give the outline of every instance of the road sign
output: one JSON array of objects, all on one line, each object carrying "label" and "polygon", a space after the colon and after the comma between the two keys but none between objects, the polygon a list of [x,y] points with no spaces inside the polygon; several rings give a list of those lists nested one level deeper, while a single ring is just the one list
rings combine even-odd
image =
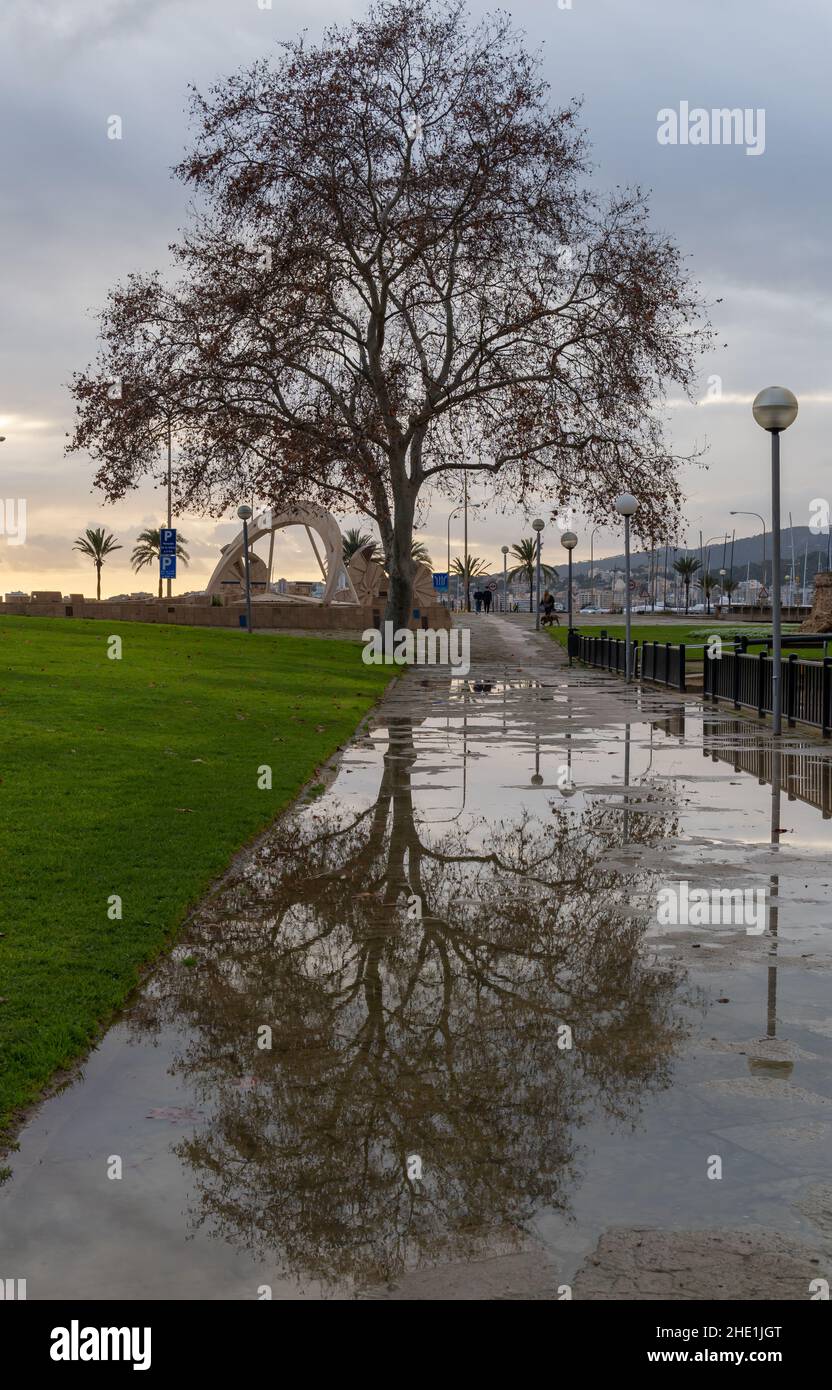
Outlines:
[{"label": "road sign", "polygon": [[160,557],[160,575],[162,579],[174,579],[176,576],[176,558],[175,554],[167,554],[163,553]]},{"label": "road sign", "polygon": [[498,591],[499,585],[496,580],[491,580],[487,586],[489,590],[493,593]]},{"label": "road sign", "polygon": [[449,577],[448,572],[435,572],[433,575],[433,588],[438,591],[447,591],[449,586]]},{"label": "road sign", "polygon": [[176,556],[176,529],[164,527],[160,529],[160,552],[162,556]]}]

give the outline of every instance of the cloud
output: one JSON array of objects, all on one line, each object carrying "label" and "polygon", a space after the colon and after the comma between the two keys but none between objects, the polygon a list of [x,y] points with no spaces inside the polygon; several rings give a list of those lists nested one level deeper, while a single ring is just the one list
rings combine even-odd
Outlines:
[{"label": "cloud", "polygon": [[[701,366],[697,410],[674,389],[664,404],[671,443],[680,455],[708,441],[709,471],[685,469],[690,526],[709,535],[724,527],[729,507],[768,508],[760,435],[749,414],[759,388],[779,381],[795,390],[803,408],[783,450],[784,509],[803,515],[810,498],[825,494],[828,455],[826,410],[832,400],[827,364],[832,310],[829,269],[832,192],[827,179],[828,0],[804,0],[785,24],[781,0],[735,0],[728,25],[724,0],[675,7],[664,0],[576,0],[571,11],[534,0],[513,0],[512,17],[542,49],[555,102],[582,95],[599,188],[638,182],[652,190],[653,224],[678,241],[713,308],[720,346]],[[72,419],[66,381],[95,355],[95,312],[112,284],[130,272],[169,265],[167,246],[186,220],[186,195],[169,173],[189,141],[184,113],[188,83],[204,88],[308,27],[312,43],[324,25],[366,13],[366,0],[275,0],[271,11],[245,0],[4,0],[0,8],[0,120],[4,133],[0,247],[4,272],[0,361],[0,451],[4,496],[26,496],[38,543],[0,552],[4,585],[11,565],[37,580],[37,564],[78,581],[70,539],[94,520],[127,538],[163,513],[163,496],[149,485],[113,508],[92,492],[92,464],[62,453]],[[732,148],[659,147],[656,138],[656,111],[684,99],[705,107],[766,107],[766,152],[755,160]],[[500,546],[529,533],[524,516],[471,512],[470,548],[501,569]],[[220,547],[236,526],[188,516],[179,521],[195,550],[188,582],[206,579]],[[437,500],[424,528],[436,562],[444,565],[449,502]],[[311,576],[308,552],[290,535],[277,547],[283,574]],[[135,587],[123,551],[110,574],[115,590]],[[106,139],[106,118],[115,111],[124,118],[124,140]],[[461,523],[451,528],[452,555],[461,554]],[[722,398],[708,396],[708,377],[721,378]],[[496,0],[471,0],[474,12],[496,8]],[[578,556],[589,557],[583,523]],[[621,549],[612,521],[608,549]],[[782,81],[782,72],[800,73],[800,81]]]},{"label": "cloud", "polygon": [[68,44],[87,43],[130,33],[149,27],[155,14],[189,0],[4,0],[4,27],[17,31],[22,37],[47,43]]}]

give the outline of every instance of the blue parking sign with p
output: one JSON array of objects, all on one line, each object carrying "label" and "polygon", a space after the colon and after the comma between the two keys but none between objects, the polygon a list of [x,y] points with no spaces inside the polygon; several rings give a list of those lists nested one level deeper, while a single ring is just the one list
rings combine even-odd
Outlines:
[{"label": "blue parking sign with p", "polygon": [[160,552],[162,556],[169,555],[175,556],[176,552],[176,529],[169,527],[162,527],[160,530]]},{"label": "blue parking sign with p", "polygon": [[176,556],[163,553],[160,558],[160,574],[162,579],[174,579],[176,576]]}]

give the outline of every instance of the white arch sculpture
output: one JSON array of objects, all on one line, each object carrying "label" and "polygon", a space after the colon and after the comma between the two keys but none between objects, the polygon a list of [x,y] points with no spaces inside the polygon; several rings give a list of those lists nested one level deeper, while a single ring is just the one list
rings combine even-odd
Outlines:
[{"label": "white arch sculpture", "polygon": [[[252,547],[259,538],[290,526],[300,525],[305,528],[325,581],[325,589],[320,603],[330,605],[338,592],[341,601],[358,603],[358,597],[343,560],[343,541],[340,529],[334,517],[323,508],[315,504],[303,504],[275,514],[268,508],[253,516],[248,526],[250,556]],[[211,594],[223,592],[224,587],[235,582],[244,587],[244,543],[242,528],[236,538],[222,549],[221,556],[208,582],[207,592]],[[324,553],[323,560],[319,553],[312,535],[313,530],[320,537]],[[267,567],[256,555],[252,559],[263,573]],[[269,581],[259,580],[260,585]]]}]

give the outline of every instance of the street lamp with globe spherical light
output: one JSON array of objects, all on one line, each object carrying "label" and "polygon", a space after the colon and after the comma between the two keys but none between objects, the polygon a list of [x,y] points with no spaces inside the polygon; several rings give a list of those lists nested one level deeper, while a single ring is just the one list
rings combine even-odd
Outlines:
[{"label": "street lamp with globe spherical light", "polygon": [[503,556],[503,577],[504,581],[503,590],[503,597],[504,599],[503,608],[504,613],[508,611],[507,592],[507,558],[509,551],[509,546],[504,544],[501,548],[501,552]]},{"label": "street lamp with globe spherical light", "polygon": [[572,553],[578,542],[577,534],[572,531],[566,530],[561,537],[561,545],[568,551],[568,627],[571,632],[572,626]]},{"label": "street lamp with globe spherical light", "polygon": [[248,633],[252,632],[251,590],[248,530],[248,522],[253,515],[252,508],[246,504],[241,504],[237,510],[237,517],[243,521],[243,534],[245,578],[246,623]]},{"label": "street lamp with globe spherical light", "polygon": [[793,423],[798,413],[798,400],[788,388],[773,386],[760,391],[753,402],[752,411],[756,423],[771,434],[772,538],[772,721],[773,735],[780,736],[782,728],[782,696],[780,550],[780,433]]},{"label": "street lamp with globe spherical light", "polygon": [[631,625],[630,562],[630,520],[637,510],[638,505],[637,500],[631,493],[621,493],[615,500],[614,505],[619,514],[624,518],[625,541],[625,679],[628,684],[632,677]]},{"label": "street lamp with globe spherical light", "polygon": [[541,534],[545,524],[542,519],[536,518],[532,523],[533,528],[537,534],[536,553],[536,620],[535,624],[536,630],[540,630],[540,604],[541,596],[540,592],[541,584]]}]

